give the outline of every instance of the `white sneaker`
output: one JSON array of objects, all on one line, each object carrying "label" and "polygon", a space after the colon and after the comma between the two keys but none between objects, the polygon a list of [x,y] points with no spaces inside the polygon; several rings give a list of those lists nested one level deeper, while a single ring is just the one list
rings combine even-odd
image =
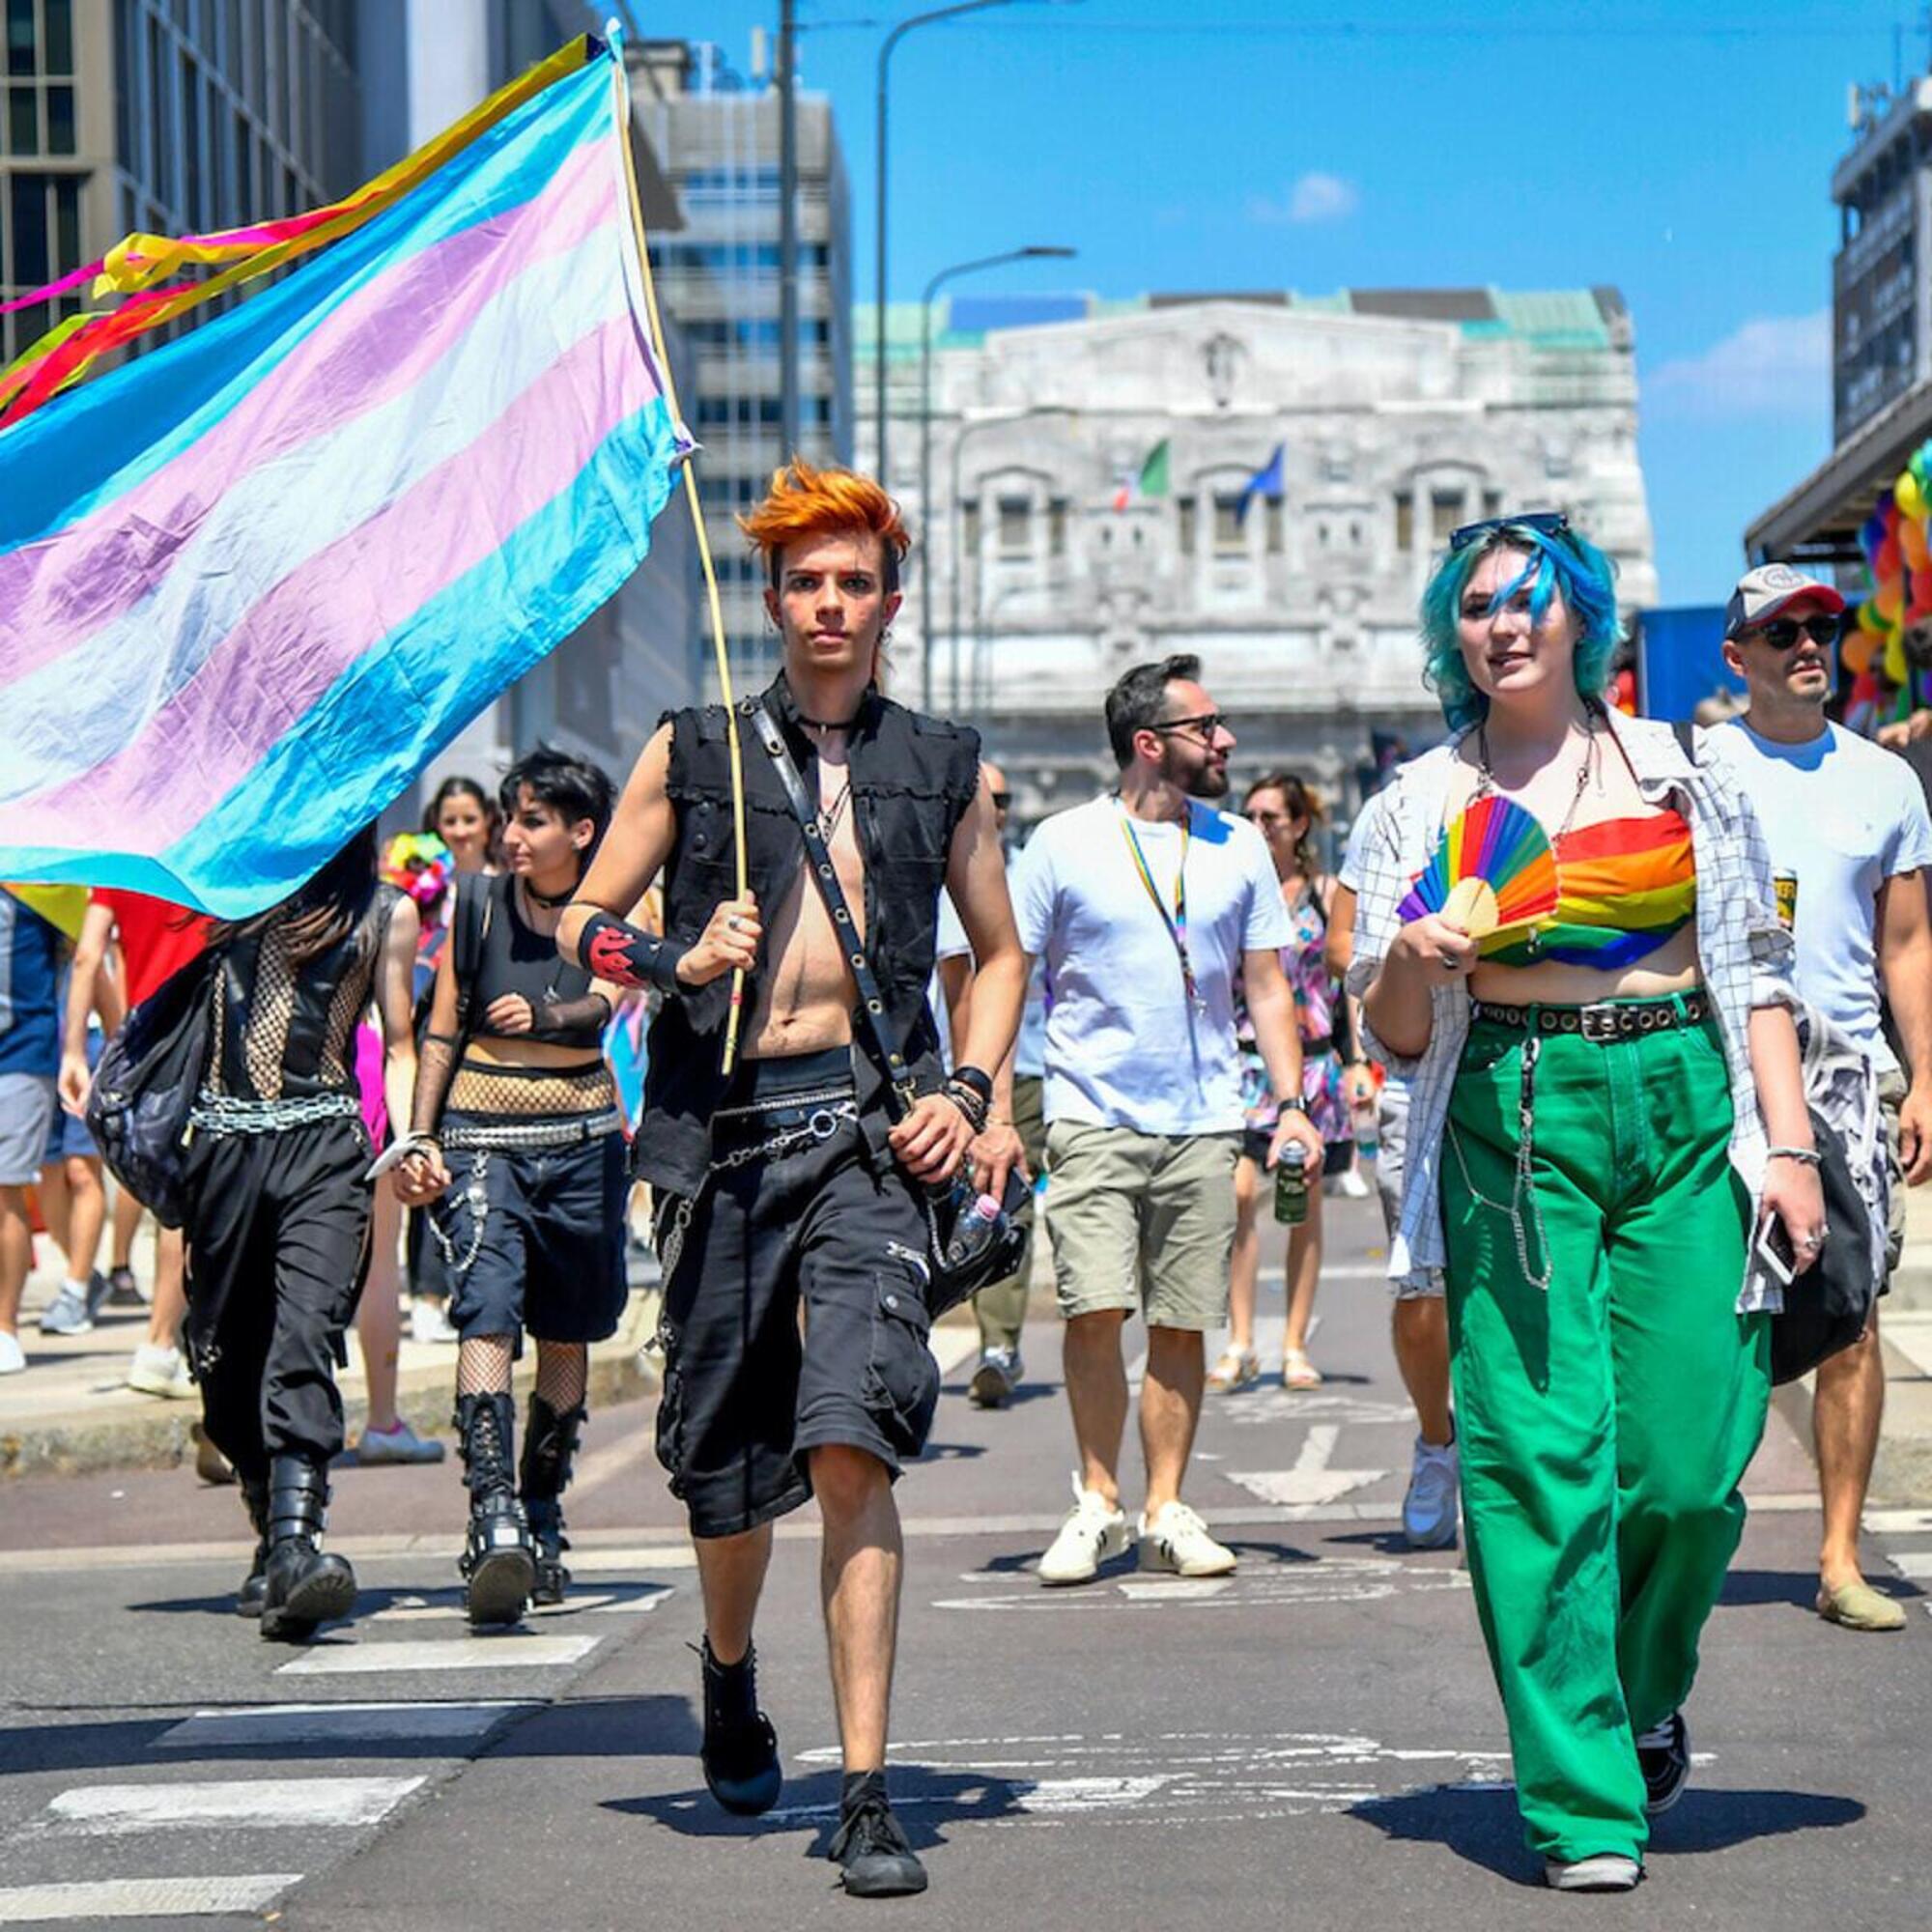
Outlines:
[{"label": "white sneaker", "polygon": [[19,1373],[25,1370],[27,1362],[16,1333],[10,1331],[0,1331],[0,1376]]},{"label": "white sneaker", "polygon": [[411,1340],[419,1344],[444,1344],[460,1342],[460,1334],[448,1321],[445,1303],[419,1297],[412,1302],[410,1312]]},{"label": "white sneaker", "polygon": [[1077,1475],[1072,1479],[1076,1502],[1041,1559],[1038,1574],[1043,1584],[1064,1585],[1092,1580],[1102,1562],[1126,1550],[1130,1540],[1125,1514],[1095,1492],[1083,1489]]},{"label": "white sneaker", "polygon": [[142,1343],[134,1351],[127,1378],[127,1386],[139,1392],[165,1399],[192,1399],[196,1391],[179,1348]]},{"label": "white sneaker", "polygon": [[1236,1569],[1237,1559],[1235,1552],[1212,1538],[1199,1515],[1179,1500],[1165,1504],[1151,1521],[1144,1514],[1139,1522],[1139,1560],[1141,1569],[1164,1571],[1185,1577],[1204,1577],[1227,1575]]},{"label": "white sneaker", "polygon": [[1366,1199],[1371,1191],[1370,1184],[1356,1168],[1351,1167],[1344,1172],[1340,1178],[1340,1193],[1350,1199]]},{"label": "white sneaker", "polygon": [[1411,1476],[1403,1505],[1402,1520],[1405,1538],[1411,1549],[1448,1548],[1456,1543],[1459,1526],[1459,1458],[1455,1440],[1443,1445],[1431,1445],[1418,1436],[1414,1446]]}]

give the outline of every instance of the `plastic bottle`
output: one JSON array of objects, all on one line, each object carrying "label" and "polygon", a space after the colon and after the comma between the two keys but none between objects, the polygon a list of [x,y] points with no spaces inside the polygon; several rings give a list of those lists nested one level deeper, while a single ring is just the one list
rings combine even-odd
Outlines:
[{"label": "plastic bottle", "polygon": [[954,1270],[967,1265],[1001,1234],[1006,1219],[1001,1201],[988,1193],[981,1193],[976,1198],[968,1211],[959,1217],[946,1251],[947,1265]]},{"label": "plastic bottle", "polygon": [[1357,1153],[1364,1158],[1372,1157],[1378,1152],[1378,1106],[1373,1093],[1359,1097],[1352,1103],[1350,1111],[1351,1123]]},{"label": "plastic bottle", "polygon": [[1292,1143],[1284,1151],[1276,1167],[1274,1216],[1279,1224],[1293,1226],[1303,1224],[1308,1217],[1309,1203],[1305,1149],[1298,1143]]}]

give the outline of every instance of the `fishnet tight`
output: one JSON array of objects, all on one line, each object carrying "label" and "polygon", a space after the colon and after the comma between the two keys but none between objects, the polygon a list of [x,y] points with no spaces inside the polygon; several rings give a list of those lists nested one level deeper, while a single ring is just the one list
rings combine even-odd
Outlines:
[{"label": "fishnet tight", "polygon": [[[535,1393],[559,1413],[573,1409],[584,1400],[587,1384],[587,1346],[581,1344],[538,1341]],[[458,1395],[463,1396],[510,1392],[514,1341],[506,1334],[466,1338],[460,1345],[458,1360]]]},{"label": "fishnet tight", "polygon": [[459,1347],[458,1367],[458,1397],[510,1392],[514,1339],[506,1334],[464,1338]]}]

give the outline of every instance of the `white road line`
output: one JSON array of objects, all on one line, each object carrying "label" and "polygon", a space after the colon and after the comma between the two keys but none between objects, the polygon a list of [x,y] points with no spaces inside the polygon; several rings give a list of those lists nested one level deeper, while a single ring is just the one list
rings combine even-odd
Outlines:
[{"label": "white road line", "polygon": [[407,1777],[265,1779],[88,1786],[61,1793],[47,1806],[50,1824],[64,1833],[91,1835],[125,1835],[168,1827],[225,1827],[331,1829],[373,1826],[426,1781],[421,1776]]},{"label": "white road line", "polygon": [[248,1913],[267,1909],[280,1895],[302,1881],[299,1873],[272,1873],[211,1878],[153,1878],[42,1885],[0,1889],[0,1924],[14,1924]]},{"label": "white road line", "polygon": [[[601,1593],[569,1595],[562,1605],[533,1606],[526,1615],[539,1622],[589,1613],[619,1614],[643,1614],[656,1610],[673,1592],[670,1586],[644,1584],[632,1587],[619,1587]],[[460,1620],[467,1615],[460,1594],[452,1591],[440,1601],[432,1602],[419,1598],[405,1598],[365,1619],[371,1624],[414,1623]]]},{"label": "white road line", "polygon": [[333,1676],[359,1674],[555,1667],[573,1664],[588,1655],[602,1639],[593,1635],[547,1636],[514,1634],[499,1636],[446,1640],[408,1640],[374,1643],[352,1642],[316,1647],[278,1668],[276,1675]]},{"label": "white road line", "polygon": [[284,1747],[321,1744],[363,1744],[419,1740],[477,1742],[511,1715],[542,1708],[532,1701],[501,1700],[465,1703],[410,1702],[287,1704],[230,1711],[203,1711],[176,1724],[154,1741],[154,1748],[189,1750],[250,1746]]},{"label": "white road line", "polygon": [[1932,1532],[1932,1510],[1918,1508],[1867,1509],[1862,1516],[1863,1527],[1875,1534],[1917,1534]]},{"label": "white road line", "polygon": [[583,1548],[573,1546],[568,1565],[574,1576],[607,1575],[639,1571],[692,1569],[696,1567],[696,1551],[688,1542],[672,1545],[647,1545],[604,1548]]},{"label": "white road line", "polygon": [[1222,1594],[1234,1584],[1231,1577],[1209,1578],[1174,1578],[1144,1581],[1121,1579],[1116,1586],[1122,1595],[1131,1600],[1177,1603],[1197,1602]]},{"label": "white road line", "polygon": [[1932,1579],[1932,1548],[1888,1551],[1889,1559],[1902,1577],[1915,1580]]}]

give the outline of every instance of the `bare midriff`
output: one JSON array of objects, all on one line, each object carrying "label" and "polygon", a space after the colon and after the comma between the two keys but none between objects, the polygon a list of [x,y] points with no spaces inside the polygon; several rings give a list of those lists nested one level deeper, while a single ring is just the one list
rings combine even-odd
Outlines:
[{"label": "bare midriff", "polygon": [[1551,961],[1520,968],[1480,964],[1470,977],[1470,989],[1475,999],[1502,1004],[1587,1004],[1608,1000],[1658,997],[1695,989],[1701,982],[1694,923],[1674,934],[1641,961],[1619,972],[1604,972]]}]

